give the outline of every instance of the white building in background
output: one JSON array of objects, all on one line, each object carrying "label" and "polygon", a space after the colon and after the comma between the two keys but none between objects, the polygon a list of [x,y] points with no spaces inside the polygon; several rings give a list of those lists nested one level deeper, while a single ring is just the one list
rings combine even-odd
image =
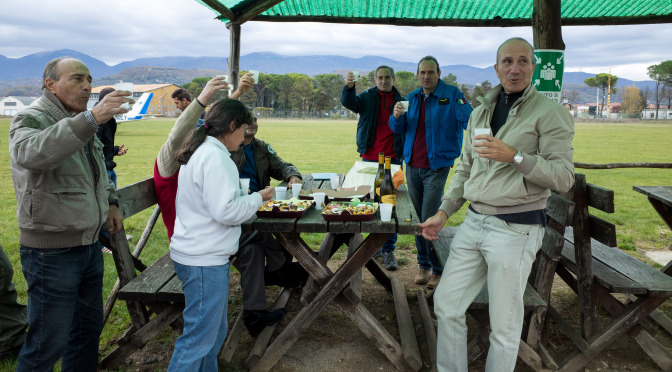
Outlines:
[{"label": "white building in background", "polygon": [[[666,108],[658,108],[658,120],[672,120],[672,110],[664,106]],[[641,115],[641,119],[650,120],[656,120],[656,109],[654,108],[648,107],[643,110]],[[651,106],[653,105],[648,105]]]},{"label": "white building in background", "polygon": [[14,116],[20,111],[29,106],[33,101],[37,99],[36,97],[16,96],[7,96],[9,97],[0,98],[0,115],[5,116]]}]

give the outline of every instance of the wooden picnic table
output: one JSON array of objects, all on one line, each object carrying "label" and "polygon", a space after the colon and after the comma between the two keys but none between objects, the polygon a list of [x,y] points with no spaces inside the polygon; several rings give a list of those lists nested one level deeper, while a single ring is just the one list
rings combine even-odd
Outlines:
[{"label": "wooden picnic table", "polygon": [[[242,225],[243,230],[254,230],[272,232],[287,249],[308,272],[313,280],[321,287],[314,297],[299,312],[277,337],[251,371],[266,371],[273,367],[282,356],[297,340],[300,335],[331,301],[335,301],[343,312],[348,315],[377,348],[400,370],[419,370],[422,365],[405,294],[402,286],[396,279],[390,279],[373,259],[373,255],[393,233],[416,235],[422,232],[418,226],[419,221],[409,195],[405,188],[401,187],[397,194],[396,213],[390,222],[382,222],[378,211],[372,221],[352,222],[327,222],[314,207],[298,219],[257,218],[253,217]],[[392,337],[358,299],[358,293],[348,285],[359,274],[365,266],[381,284],[394,292],[395,306],[400,327],[401,344]],[[333,235],[351,234],[356,238],[349,241],[355,245],[350,247],[351,254],[335,273],[327,267],[325,260],[319,259],[300,236],[306,233],[327,233],[321,246],[321,257],[325,257],[324,252],[333,251],[333,244],[339,244]],[[304,175],[304,188],[326,188],[329,180],[313,180],[311,175]],[[368,236],[362,239],[356,239],[367,232]]]},{"label": "wooden picnic table", "polygon": [[[240,226],[243,231],[257,231],[273,233],[280,242],[308,272],[315,283],[312,288],[318,290],[305,302],[305,306],[285,328],[253,366],[253,370],[268,371],[296,341],[299,336],[331,301],[335,301],[380,351],[400,370],[418,370],[423,366],[403,286],[398,279],[390,279],[372,256],[393,233],[419,235],[418,219],[407,191],[403,186],[398,190],[396,211],[390,222],[381,222],[379,211],[375,214],[373,220],[358,222],[326,222],[318,209],[312,208],[300,218],[258,218],[254,216]],[[116,266],[122,280],[118,298],[127,301],[133,327],[119,342],[119,346],[101,361],[100,368],[110,368],[123,361],[126,356],[140,348],[167,326],[180,327],[181,323],[179,318],[184,306],[184,295],[168,253],[137,275],[133,275],[132,262],[121,233],[113,235],[114,252]],[[401,343],[389,334],[378,321],[361,303],[361,291],[355,285],[363,267],[367,268],[380,283],[393,294],[400,332]],[[155,203],[152,180],[148,180],[129,186],[122,193],[130,195],[121,202],[122,215],[126,218]],[[327,267],[326,260],[343,241],[349,243],[349,256],[335,273]],[[318,258],[301,237],[307,233],[326,233]],[[303,176],[304,188],[330,188],[330,180],[315,180],[308,174]],[[150,319],[149,313],[158,314]],[[341,184],[345,176],[339,175]]]},{"label": "wooden picnic table", "polygon": [[[633,186],[633,190],[645,194],[653,207],[671,230],[672,230],[672,186]],[[668,264],[664,270],[668,275],[672,275],[672,265]],[[672,246],[669,247],[672,251]]]}]

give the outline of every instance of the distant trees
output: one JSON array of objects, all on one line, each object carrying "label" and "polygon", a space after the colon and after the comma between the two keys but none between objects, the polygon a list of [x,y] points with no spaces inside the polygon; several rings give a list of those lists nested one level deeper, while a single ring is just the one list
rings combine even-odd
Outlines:
[{"label": "distant trees", "polygon": [[644,107],[642,103],[641,94],[640,90],[634,84],[630,87],[625,87],[622,92],[622,99],[623,103],[622,107],[622,111],[628,118],[632,118],[639,117]]},{"label": "distant trees", "polygon": [[672,60],[661,62],[661,63],[657,65],[652,65],[647,68],[647,73],[650,78],[656,83],[655,94],[655,99],[656,111],[655,118],[658,119],[658,110],[662,99],[661,88],[664,89],[665,87],[672,88]]},{"label": "distant trees", "polygon": [[[313,77],[303,74],[296,73],[278,74],[265,74],[261,73],[257,84],[240,97],[241,102],[250,107],[254,107],[258,114],[288,117],[303,117],[307,116],[318,117],[340,117],[340,111],[346,110],[340,103],[341,92],[346,83],[345,76],[338,74],[320,74]],[[441,79],[445,82],[456,86],[463,91],[468,102],[475,107],[479,104],[476,98],[487,94],[493,87],[489,81],[485,81],[471,89],[466,84],[459,84],[455,75],[449,74]],[[406,97],[420,86],[415,73],[406,71],[396,71],[395,76],[395,85],[402,96]],[[201,92],[211,77],[198,77],[181,86],[189,91],[192,97],[197,97]],[[375,86],[374,70],[365,74],[361,73],[356,84],[356,90],[358,94]],[[218,92],[215,98],[219,99],[227,96],[227,92]],[[241,76],[247,71],[240,71]]]},{"label": "distant trees", "polygon": [[584,80],[585,84],[590,87],[596,87],[602,91],[602,104],[597,106],[600,109],[599,116],[602,116],[602,107],[606,104],[605,100],[607,95],[606,93],[610,86],[611,88],[609,93],[614,94],[618,91],[616,87],[618,78],[617,76],[605,73],[601,73],[592,78],[588,78]]}]

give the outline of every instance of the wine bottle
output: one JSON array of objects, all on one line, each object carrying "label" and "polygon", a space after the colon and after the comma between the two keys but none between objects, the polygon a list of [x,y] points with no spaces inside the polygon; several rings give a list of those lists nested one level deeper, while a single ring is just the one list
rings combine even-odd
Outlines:
[{"label": "wine bottle", "polygon": [[396,205],[396,191],[393,180],[391,172],[391,157],[387,156],[389,157],[385,157],[385,167],[384,176],[380,188],[380,199],[382,203],[386,203]]},{"label": "wine bottle", "polygon": [[375,177],[374,184],[374,202],[380,202],[380,185],[381,185],[384,174],[384,153],[380,152],[378,155],[379,161],[379,166]]}]

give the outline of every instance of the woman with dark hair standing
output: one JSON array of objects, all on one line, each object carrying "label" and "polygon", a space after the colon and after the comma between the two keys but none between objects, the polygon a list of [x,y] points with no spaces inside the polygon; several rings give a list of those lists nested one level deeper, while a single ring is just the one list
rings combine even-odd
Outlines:
[{"label": "woman with dark hair standing", "polygon": [[177,161],[181,164],[178,179],[174,233],[170,243],[170,253],[177,276],[181,281],[185,296],[184,329],[182,336],[178,337],[168,371],[217,371],[217,354],[226,338],[227,330],[227,309],[229,285],[229,257],[236,253],[241,232],[240,225],[254,214],[263,201],[271,198],[274,190],[269,188],[248,195],[241,190],[237,168],[230,158],[230,151],[236,150],[243,141],[245,131],[253,120],[252,114],[240,101],[229,99],[223,99],[212,106],[202,126],[193,131],[176,154]]}]

